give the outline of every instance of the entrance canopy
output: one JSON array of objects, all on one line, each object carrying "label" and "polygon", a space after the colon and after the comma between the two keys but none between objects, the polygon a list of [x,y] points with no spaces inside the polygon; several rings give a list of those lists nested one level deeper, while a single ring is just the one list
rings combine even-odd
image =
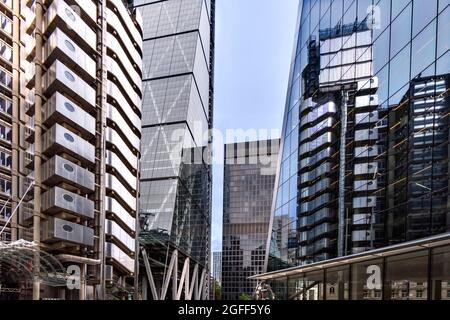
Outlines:
[{"label": "entrance canopy", "polygon": [[36,276],[44,285],[55,286],[65,286],[66,284],[68,273],[61,263],[61,262],[52,255],[40,250],[38,245],[36,243],[23,240],[19,240],[12,243],[0,242],[0,266],[18,273],[18,276],[25,281],[32,281]]}]

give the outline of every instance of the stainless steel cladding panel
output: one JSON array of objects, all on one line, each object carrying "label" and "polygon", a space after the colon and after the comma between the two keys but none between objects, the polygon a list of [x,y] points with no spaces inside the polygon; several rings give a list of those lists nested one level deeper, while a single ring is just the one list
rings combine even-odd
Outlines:
[{"label": "stainless steel cladding panel", "polygon": [[52,155],[56,153],[62,149],[66,152],[83,161],[87,161],[93,163],[95,162],[95,147],[83,139],[72,132],[65,128],[60,125],[56,124],[49,130],[43,135],[43,146],[42,151],[48,155]]},{"label": "stainless steel cladding panel", "polygon": [[64,182],[75,185],[80,188],[87,192],[94,191],[95,185],[94,177],[94,173],[71,162],[59,156],[55,156],[44,164],[42,167],[42,178],[43,182],[50,186],[54,186],[62,182]]},{"label": "stainless steel cladding panel", "polygon": [[44,213],[53,214],[61,212],[65,212],[84,218],[94,219],[94,202],[86,198],[58,187],[56,187],[51,189],[42,195],[42,206],[41,208]]},{"label": "stainless steel cladding panel", "polygon": [[62,0],[54,0],[50,7],[48,9],[44,18],[44,33],[50,32],[49,28],[55,25],[56,19],[59,19],[70,28],[71,32],[79,38],[83,40],[92,50],[96,50],[96,35],[94,31],[89,27],[72,7]]},{"label": "stainless steel cladding panel", "polygon": [[42,223],[41,233],[42,241],[47,243],[60,242],[60,241],[78,244],[88,246],[93,246],[94,242],[94,230],[90,228],[58,218],[51,218],[46,221]]},{"label": "stainless steel cladding panel", "polygon": [[106,257],[111,259],[123,268],[127,270],[131,273],[135,272],[134,271],[134,260],[125,253],[118,247],[115,244],[107,242],[106,244],[105,242],[105,253]]},{"label": "stainless steel cladding panel", "polygon": [[115,220],[119,222],[130,230],[135,232],[135,218],[131,216],[129,212],[116,200],[110,197],[106,197],[106,201],[105,208],[108,214],[113,215]]},{"label": "stainless steel cladding panel", "polygon": [[52,33],[48,40],[46,42],[44,48],[44,61],[48,61],[49,57],[53,61],[56,57],[72,68],[76,67],[78,72],[82,73],[94,80],[96,77],[96,65],[94,60],[83,50],[77,45],[75,41],[66,35],[61,29],[57,28]]},{"label": "stainless steel cladding panel", "polygon": [[125,247],[131,252],[135,252],[135,241],[133,237],[132,237],[115,222],[111,220],[107,219],[106,218],[106,223],[105,228],[106,234],[107,234],[114,237]]},{"label": "stainless steel cladding panel", "polygon": [[111,10],[107,7],[106,13],[106,17],[107,21],[115,30],[116,37],[120,38],[132,59],[135,64],[139,63],[142,59],[138,51],[135,46],[135,45],[127,34],[123,25],[116,14]]},{"label": "stainless steel cladding panel", "polygon": [[112,144],[116,147],[116,153],[120,153],[126,161],[133,169],[137,169],[138,162],[138,158],[130,149],[119,134],[113,129],[109,127],[106,130],[106,141]]},{"label": "stainless steel cladding panel", "polygon": [[116,177],[112,175],[107,173],[105,177],[106,182],[105,180],[106,188],[107,188],[115,192],[115,196],[116,195],[125,202],[125,203],[132,211],[136,211],[136,199],[130,192]]},{"label": "stainless steel cladding panel", "polygon": [[[130,16],[126,8],[123,4],[123,0],[110,0],[110,1],[117,9],[120,16],[124,21],[126,26],[129,31],[136,46],[142,49],[142,37]],[[137,25],[142,26],[142,18],[139,11],[137,10],[136,9],[135,16],[135,17]]]},{"label": "stainless steel cladding panel", "polygon": [[132,173],[115,153],[107,149],[106,154],[106,165],[111,167],[115,169],[115,170],[126,182],[132,189],[134,191],[138,191],[136,190],[137,186],[137,177],[134,175]]},{"label": "stainless steel cladding panel", "polygon": [[56,123],[60,123],[63,121],[69,124],[79,131],[84,135],[93,137],[95,134],[95,118],[82,109],[75,103],[58,92],[57,92],[44,104],[43,117],[43,121],[48,127]]},{"label": "stainless steel cladding panel", "polygon": [[113,98],[116,102],[116,105],[120,107],[121,108],[124,115],[128,118],[131,123],[138,127],[142,126],[141,125],[141,119],[140,117],[133,109],[129,104],[117,86],[117,85],[110,81],[108,81],[107,84],[107,92],[109,96]]},{"label": "stainless steel cladding panel", "polygon": [[44,91],[46,95],[52,95],[54,92],[62,90],[72,97],[78,103],[93,108],[96,104],[96,97],[95,90],[69,68],[59,61],[55,61],[52,66],[48,69],[43,78],[44,80]]}]

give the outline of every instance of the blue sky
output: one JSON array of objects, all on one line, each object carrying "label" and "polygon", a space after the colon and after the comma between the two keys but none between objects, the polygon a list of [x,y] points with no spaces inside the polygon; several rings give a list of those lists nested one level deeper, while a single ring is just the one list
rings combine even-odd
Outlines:
[{"label": "blue sky", "polygon": [[[268,130],[277,129],[281,132],[282,122],[291,58],[293,50],[294,37],[298,5],[298,0],[216,0],[216,35],[215,90],[214,127],[225,135],[227,129],[259,130],[264,129]],[[223,175],[223,165],[214,165],[212,251],[221,251],[222,223]],[[216,139],[215,152],[214,156],[223,159],[223,152],[222,139]],[[270,136],[267,138],[276,138],[280,136]]]}]

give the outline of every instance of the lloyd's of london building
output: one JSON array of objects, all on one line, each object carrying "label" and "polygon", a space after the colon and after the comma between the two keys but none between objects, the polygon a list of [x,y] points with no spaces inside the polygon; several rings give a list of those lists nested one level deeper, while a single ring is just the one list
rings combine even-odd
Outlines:
[{"label": "lloyd's of london building", "polygon": [[142,22],[138,13],[128,10],[125,2],[121,0],[98,1],[94,0],[12,1],[0,1],[1,75],[0,94],[1,116],[1,146],[0,235],[0,299],[127,299],[134,293],[135,268],[139,154],[141,132]]},{"label": "lloyd's of london building", "polygon": [[254,277],[271,285],[277,299],[450,299],[450,192],[449,188],[450,44],[450,2],[442,0],[392,0],[307,0],[300,1],[296,45],[292,65],[284,120],[280,167],[274,201],[266,264],[267,273]]}]

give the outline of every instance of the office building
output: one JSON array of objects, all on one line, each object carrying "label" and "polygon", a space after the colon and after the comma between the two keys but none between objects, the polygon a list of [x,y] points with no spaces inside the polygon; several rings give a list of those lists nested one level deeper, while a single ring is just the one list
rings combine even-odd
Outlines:
[{"label": "office building", "polygon": [[223,210],[222,271],[222,300],[239,300],[243,294],[251,297],[256,286],[256,281],[248,279],[248,277],[261,273],[264,267],[265,256],[275,178],[278,161],[279,139],[267,140],[229,144],[225,145],[225,154]]},{"label": "office building", "polygon": [[[382,299],[445,299],[446,282],[442,282],[449,270],[432,259],[446,257],[446,235],[450,230],[448,176],[448,124],[449,106],[450,43],[446,35],[450,24],[450,9],[448,1],[438,1],[307,0],[300,2],[296,41],[288,91],[281,147],[282,157],[273,209],[271,243],[265,269],[272,275],[259,280],[279,279],[277,270],[292,268],[282,292],[278,291],[278,297],[298,299]],[[378,272],[382,263],[385,268],[376,286],[358,287],[368,271],[352,263],[373,259],[375,252],[381,252],[385,258],[367,265]],[[421,252],[420,244],[434,249]],[[423,274],[428,267],[437,273]],[[288,216],[287,224],[278,222]],[[309,272],[330,267],[326,271]],[[399,247],[409,254],[403,256]],[[402,273],[407,266],[411,269]]]},{"label": "office building", "polygon": [[213,252],[213,268],[212,266],[213,271],[212,275],[214,280],[221,284],[222,280],[221,271],[222,273],[222,252]]},{"label": "office building", "polygon": [[213,252],[212,265],[211,285],[210,288],[210,300],[220,300],[221,298],[221,287],[222,279],[221,281],[222,263],[222,252]]},{"label": "office building", "polygon": [[5,120],[11,122],[4,129],[4,140],[9,142],[10,152],[5,143],[4,167],[10,170],[8,183],[4,183],[5,212],[12,215],[5,240],[0,247],[1,283],[8,282],[8,290],[19,299],[127,299],[133,296],[135,268],[135,245],[138,189],[139,150],[141,133],[142,22],[138,13],[129,11],[122,0],[95,1],[91,0],[17,1],[1,1],[2,15],[2,39],[10,45],[2,49],[5,69],[2,86],[10,91],[4,93]]},{"label": "office building", "polygon": [[[134,5],[144,18],[143,29],[143,89],[141,163],[141,194],[139,206],[141,258],[139,277],[140,291],[143,299],[207,299],[209,295],[211,220],[211,170],[209,162],[213,111],[214,37],[215,2],[208,0],[171,0],[161,1],[135,0]],[[185,282],[189,282],[188,288],[197,281],[196,289],[182,292]]]},{"label": "office building", "polygon": [[[21,71],[19,67],[20,61],[17,56],[14,56],[13,51],[18,51],[20,44],[13,41],[20,38],[20,30],[13,27],[19,25],[24,21],[15,20],[15,25],[13,26],[14,14],[21,11],[16,2],[10,1],[4,1],[0,3],[1,34],[0,45],[1,50],[0,61],[0,75],[1,79],[0,88],[0,193],[0,230],[5,226],[6,222],[10,217],[12,208],[16,204],[10,200],[14,193],[17,199],[18,187],[17,163],[18,155],[18,143],[19,135],[16,124],[14,132],[14,139],[15,143],[13,145],[13,110],[14,108],[15,124],[19,119],[18,111],[20,102],[17,97],[21,90],[19,81],[13,81],[13,74],[15,79],[18,79]],[[17,228],[11,228],[10,224],[5,228],[0,236],[0,241],[10,241],[12,237],[17,238]],[[12,159],[13,151],[15,156],[15,164]],[[14,179],[13,178],[13,164],[15,170]]]}]

